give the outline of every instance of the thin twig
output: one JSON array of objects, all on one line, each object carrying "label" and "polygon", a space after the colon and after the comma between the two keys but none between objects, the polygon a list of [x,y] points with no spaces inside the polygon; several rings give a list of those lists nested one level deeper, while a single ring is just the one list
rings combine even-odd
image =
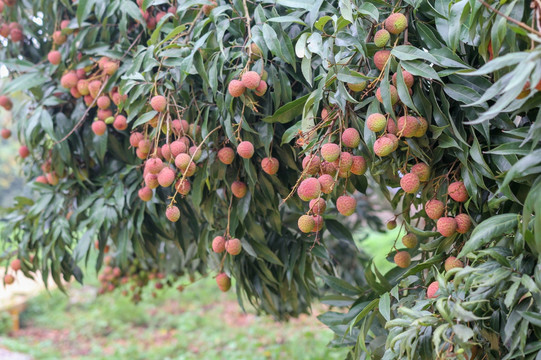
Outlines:
[{"label": "thin twig", "polygon": [[483,0],[479,0],[481,3],[483,5],[488,9],[503,17],[509,21],[517,25],[522,28],[531,32],[539,36],[541,36],[541,32],[538,31],[524,23],[520,21],[514,19],[504,14],[498,10],[492,7],[487,3]]}]

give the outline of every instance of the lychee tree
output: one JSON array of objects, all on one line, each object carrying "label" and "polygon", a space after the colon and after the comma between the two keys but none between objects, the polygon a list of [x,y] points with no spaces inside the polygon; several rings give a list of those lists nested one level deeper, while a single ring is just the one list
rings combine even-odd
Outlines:
[{"label": "lychee tree", "polygon": [[[18,258],[3,281],[12,283],[14,270],[29,276],[38,269],[61,285],[60,278],[82,280],[81,261],[98,250],[97,268],[107,263],[101,275],[104,292],[126,287],[138,301],[141,287],[154,278],[157,289],[181,276],[215,276],[219,289],[227,291],[234,281],[241,307],[246,300],[261,311],[282,319],[308,311],[315,297],[341,309],[319,316],[336,334],[333,346],[351,346],[350,358],[422,358],[493,359],[536,358],[541,351],[541,265],[537,264],[541,245],[541,133],[538,122],[541,99],[541,10],[539,2],[471,1],[288,1],[112,1],[80,0],[76,2],[0,1],[3,68],[10,74],[0,90],[0,103],[11,115],[3,120],[2,136],[16,135],[21,142],[20,156],[33,196],[19,197],[7,212],[3,235],[7,239],[5,258]],[[395,210],[386,227],[403,229],[387,256],[397,266],[383,274],[357,247],[352,234],[361,224],[378,230],[381,224],[376,214],[383,199]]]}]

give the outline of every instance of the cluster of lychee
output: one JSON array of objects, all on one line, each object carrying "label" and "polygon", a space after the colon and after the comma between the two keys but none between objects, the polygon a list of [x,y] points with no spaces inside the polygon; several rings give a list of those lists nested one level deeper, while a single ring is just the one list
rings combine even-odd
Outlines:
[{"label": "cluster of lychee", "polygon": [[[19,259],[15,259],[11,261],[9,268],[12,272],[16,274],[20,269],[21,271],[21,260]],[[6,285],[10,285],[14,283],[15,281],[15,277],[16,276],[11,273],[6,273],[4,276],[4,284]]]},{"label": "cluster of lychee", "polygon": [[228,90],[229,94],[233,97],[239,97],[245,93],[246,89],[253,90],[254,94],[260,97],[266,93],[268,86],[266,82],[266,71],[261,75],[255,71],[247,71],[242,75],[240,80],[235,79],[230,82],[228,86]]},{"label": "cluster of lychee", "polygon": [[[0,106],[4,108],[5,110],[9,111],[13,108],[13,104],[11,100],[6,96],[4,95],[0,95]],[[27,158],[30,154],[30,152],[29,148],[25,145],[21,145],[18,150],[19,155],[23,159]],[[6,128],[2,128],[1,130],[0,128],[0,137],[4,139],[8,139],[12,136],[12,131]]]},{"label": "cluster of lychee", "polygon": [[18,23],[16,22],[15,22],[8,23],[4,23],[0,24],[0,36],[1,36],[14,42],[20,42],[24,39],[23,30],[22,26]]},{"label": "cluster of lychee", "polygon": [[226,252],[233,256],[240,254],[242,250],[242,246],[241,241],[237,238],[231,238],[227,236],[226,237],[222,236],[216,236],[212,242],[212,250],[216,253],[220,254]]},{"label": "cluster of lychee", "polygon": [[[459,268],[463,268],[464,266],[463,262],[459,259],[453,256],[449,256],[444,263],[444,267],[446,272],[450,272],[452,269]],[[427,288],[426,295],[427,299],[432,299],[436,298],[441,294],[438,294],[439,288],[439,282],[437,281],[432,281]]]},{"label": "cluster of lychee", "polygon": [[165,11],[161,8],[157,6],[149,6],[145,11],[143,8],[143,0],[137,0],[137,4],[142,16],[146,23],[146,25],[149,30],[153,30],[160,21],[167,13],[176,14],[176,7],[172,6],[168,6],[167,11]]}]

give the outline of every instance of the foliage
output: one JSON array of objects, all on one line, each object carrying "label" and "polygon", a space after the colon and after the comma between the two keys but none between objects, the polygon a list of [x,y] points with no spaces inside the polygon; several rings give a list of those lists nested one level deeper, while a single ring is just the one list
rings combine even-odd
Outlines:
[{"label": "foliage", "polygon": [[[106,244],[112,246],[117,263],[124,269],[136,256],[148,266],[173,275],[205,273],[208,266],[234,277],[241,305],[247,300],[263,311],[284,319],[307,311],[314,296],[320,295],[319,278],[333,294],[324,299],[329,304],[349,307],[348,313],[328,312],[319,318],[338,335],[333,343],[352,346],[350,358],[471,358],[476,355],[491,359],[534,358],[541,348],[539,311],[541,279],[538,262],[541,241],[539,117],[541,71],[539,33],[531,24],[541,10],[522,1],[502,2],[422,0],[388,4],[378,0],[225,2],[189,1],[170,6],[166,1],[144,1],[138,6],[127,0],[109,3],[81,0],[77,4],[28,2],[4,9],[4,17],[22,22],[25,38],[20,45],[9,40],[2,54],[13,79],[1,92],[24,91],[29,99],[14,106],[18,138],[31,148],[34,161],[24,163],[29,178],[41,174],[40,163],[61,177],[57,185],[30,184],[40,196],[34,199],[17,198],[5,232],[17,246],[21,258],[34,260],[25,262],[24,271],[40,268],[45,275],[83,278],[76,261],[87,256],[97,236],[101,262]],[[364,156],[370,175],[355,175],[347,169],[333,172],[336,183],[331,195],[323,195],[329,206],[346,193],[356,194],[358,221],[347,222],[333,207],[324,214],[325,229],[307,237],[297,229],[297,219],[308,209],[293,192],[308,174],[301,164],[305,155],[318,153],[325,141],[339,143],[342,151]],[[354,247],[350,230],[361,223],[379,227],[370,199],[376,190],[395,208],[405,230],[418,236],[420,245],[404,251],[396,241],[388,256],[391,261],[399,250],[411,255],[412,264],[382,273]],[[193,150],[188,162],[196,161],[194,176],[188,176],[189,166],[174,174],[180,182],[190,177],[191,191],[184,198],[171,186],[157,187],[150,202],[141,202],[136,193],[143,182],[141,159],[159,155],[157,146],[184,137]],[[108,92],[133,131],[140,131],[150,149],[132,151],[128,131],[107,130],[103,136],[93,135],[92,116],[108,121],[108,114],[94,110],[94,99],[76,100],[77,92],[61,90],[59,83],[65,72],[84,68],[83,75],[104,80],[98,93]],[[430,124],[428,131],[406,137],[406,130],[374,132],[366,125],[369,114],[384,113],[390,122],[409,114]],[[473,221],[473,230],[447,232],[428,216],[424,206],[430,199],[441,199],[448,222],[461,213]],[[383,54],[373,41],[384,20],[397,11],[404,14],[409,26],[390,37],[388,61],[373,61]],[[268,91],[260,97],[250,90],[235,98],[227,88],[249,70],[267,76]],[[235,148],[244,140],[255,146],[255,156],[236,159],[228,167],[217,160],[217,152],[225,145]],[[54,46],[63,56],[59,67],[43,61],[53,46],[49,37],[64,19],[72,19],[62,33],[70,36],[65,44]],[[216,235],[242,239],[242,252],[237,256],[213,254],[210,243]],[[430,173],[417,191],[401,181],[416,163],[427,163]],[[362,143],[347,150],[342,133],[350,127],[361,133]],[[275,176],[261,170],[259,160],[272,156],[281,164]],[[231,184],[239,179],[248,185],[247,195],[238,199],[230,193]],[[459,199],[448,189],[452,182],[464,182],[466,199]],[[444,272],[444,259],[457,256],[466,265]],[[178,206],[181,221],[170,223],[164,215]],[[436,280],[440,290],[428,299],[425,288]],[[394,146],[387,157],[380,152],[384,137]],[[174,118],[187,120],[190,127],[175,126]],[[112,62],[120,66],[108,75],[105,64]],[[164,95],[165,109],[150,100]],[[340,157],[337,164],[340,169],[348,156]]]}]

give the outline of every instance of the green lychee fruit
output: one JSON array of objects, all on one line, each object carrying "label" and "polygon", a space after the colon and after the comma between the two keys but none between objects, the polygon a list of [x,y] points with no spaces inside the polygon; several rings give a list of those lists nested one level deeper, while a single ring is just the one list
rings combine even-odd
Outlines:
[{"label": "green lychee fruit", "polygon": [[429,299],[433,298],[437,298],[436,292],[437,293],[439,289],[439,285],[438,281],[433,281],[435,282],[430,283],[427,289],[426,297]]},{"label": "green lychee fruit", "polygon": [[[397,90],[393,85],[389,85],[389,91],[391,99],[391,104],[394,105],[398,102],[399,99]],[[380,103],[383,103],[383,99],[381,93],[381,87],[377,89],[376,93],[376,97]]]},{"label": "green lychee fruit", "polygon": [[153,193],[151,189],[147,186],[146,186],[138,190],[138,195],[141,200],[146,202],[151,200],[153,195]]},{"label": "green lychee fruit", "polygon": [[418,164],[413,165],[410,171],[411,173],[416,174],[421,182],[427,182],[430,176],[430,169],[428,165],[424,163],[416,163]]},{"label": "green lychee fruit", "polygon": [[363,156],[353,156],[353,162],[351,168],[350,167],[350,172],[356,175],[362,175],[366,172],[367,168],[367,166],[366,161]]},{"label": "green lychee fruit", "polygon": [[272,157],[267,157],[262,160],[261,165],[262,168],[264,172],[270,175],[272,175],[276,174],[279,168],[279,162],[276,158]]},{"label": "green lychee fruit", "polygon": [[166,209],[166,217],[169,221],[173,222],[177,222],[179,220],[180,216],[180,210],[175,206],[171,206]]},{"label": "green lychee fruit", "polygon": [[386,226],[388,230],[392,230],[396,228],[397,224],[397,222],[395,220],[391,220],[387,222]]},{"label": "green lychee fruit", "polygon": [[321,215],[325,212],[326,208],[326,201],[322,198],[318,198],[316,199],[312,199],[309,204],[310,211],[315,215]]},{"label": "green lychee fruit", "polygon": [[318,179],[319,184],[320,182],[321,191],[326,194],[330,194],[332,191],[334,187],[335,182],[333,177],[331,175],[327,174],[322,174]]},{"label": "green lychee fruit", "polygon": [[448,187],[448,195],[454,200],[458,202],[463,202],[467,201],[468,197],[468,193],[466,188],[463,182],[459,181],[451,183]]},{"label": "green lychee fruit", "polygon": [[377,31],[374,36],[374,42],[376,46],[381,48],[386,46],[390,39],[390,34],[387,30],[383,29],[382,29],[378,31]]},{"label": "green lychee fruit", "polygon": [[357,203],[354,197],[346,195],[339,196],[336,202],[336,207],[339,212],[343,215],[345,216],[349,216],[353,214],[355,212]]},{"label": "green lychee fruit", "polygon": [[445,270],[447,272],[455,268],[463,268],[464,266],[461,260],[453,256],[447,258],[444,264]]},{"label": "green lychee fruit", "polygon": [[427,131],[428,127],[428,123],[425,118],[421,117],[419,117],[418,120],[419,122],[419,126],[414,136],[417,137],[421,137],[425,135]]},{"label": "green lychee fruit", "polygon": [[340,149],[339,145],[332,143],[325,143],[321,148],[321,155],[324,160],[331,162],[335,161],[340,155]]},{"label": "green lychee fruit", "polygon": [[300,198],[304,201],[308,201],[315,198],[319,197],[321,192],[321,186],[319,182],[316,178],[307,178],[302,181],[297,189],[297,193]]},{"label": "green lychee fruit", "polygon": [[252,60],[254,60],[263,56],[262,50],[260,48],[257,44],[252,42],[250,45],[251,55]]},{"label": "green lychee fruit", "polygon": [[235,153],[233,149],[229,147],[222,147],[218,152],[218,158],[223,164],[228,165],[232,163],[234,159],[235,155]]},{"label": "green lychee fruit", "polygon": [[407,193],[412,194],[416,193],[418,190],[420,185],[420,181],[417,175],[413,173],[408,173],[403,176],[400,181],[401,188]]},{"label": "green lychee fruit", "polygon": [[379,132],[385,129],[386,125],[387,125],[387,121],[386,117],[382,114],[378,113],[372,113],[366,120],[366,125],[368,129],[374,132]]},{"label": "green lychee fruit", "polygon": [[378,68],[381,72],[388,61],[392,53],[388,50],[378,50],[374,55],[374,63],[377,69]]},{"label": "green lychee fruit", "polygon": [[163,112],[165,111],[167,106],[167,102],[165,97],[160,95],[159,95],[152,97],[150,102],[152,109],[158,112]]},{"label": "green lychee fruit", "polygon": [[417,246],[418,240],[416,235],[412,233],[408,233],[402,237],[402,242],[405,247],[411,249],[415,248]]},{"label": "green lychee fruit", "polygon": [[213,239],[212,244],[212,248],[215,253],[221,253],[225,251],[225,240],[223,236],[217,236]]},{"label": "green lychee fruit", "polygon": [[234,181],[231,185],[231,190],[234,196],[238,198],[242,198],[246,195],[247,191],[247,185],[243,182],[236,180],[238,181]]},{"label": "green lychee fruit", "polygon": [[397,266],[401,268],[407,268],[410,266],[411,262],[411,257],[409,253],[405,251],[399,251],[395,254],[394,259],[394,261]]},{"label": "green lychee fruit", "polygon": [[175,179],[176,174],[174,170],[169,167],[164,167],[159,173],[157,178],[159,185],[163,187],[167,187],[171,186]]},{"label": "green lychee fruit", "polygon": [[442,217],[437,220],[437,230],[441,235],[445,237],[449,237],[455,234],[457,227],[457,223],[455,219],[451,217]]},{"label": "green lychee fruit", "polygon": [[461,234],[465,234],[466,233],[470,230],[472,223],[471,219],[467,214],[461,213],[456,216],[455,219],[457,223],[457,229],[456,231]]},{"label": "green lychee fruit", "polygon": [[244,92],[246,87],[243,84],[240,80],[235,79],[230,82],[228,86],[228,91],[231,96],[237,98],[235,97],[240,97]]},{"label": "green lychee fruit", "polygon": [[298,229],[304,233],[308,233],[312,232],[315,226],[315,222],[313,217],[309,215],[303,215],[299,217],[298,222]]},{"label": "green lychee fruit", "polygon": [[432,199],[427,202],[424,207],[427,215],[430,219],[436,220],[440,218],[443,214],[444,210],[444,204],[440,201],[436,199]]},{"label": "green lychee fruit", "polygon": [[219,288],[222,292],[226,292],[230,289],[231,285],[231,280],[229,276],[226,275],[228,274],[223,273],[219,273],[216,278],[216,282]]},{"label": "green lychee fruit", "polygon": [[414,136],[418,130],[420,123],[416,117],[412,116],[403,116],[398,119],[397,125],[398,129],[398,134],[408,138],[410,138]]},{"label": "green lychee fruit", "polygon": [[378,156],[383,157],[387,156],[393,152],[394,144],[392,140],[387,137],[384,136],[379,138],[375,141],[373,148],[374,149],[374,153]]},{"label": "green lychee fruit", "polygon": [[249,89],[256,89],[260,85],[261,79],[260,75],[257,72],[253,71],[248,71],[242,75],[241,81],[244,86]]},{"label": "green lychee fruit", "polygon": [[385,29],[388,31],[392,34],[396,35],[401,33],[407,28],[408,24],[407,19],[403,14],[399,13],[394,13],[389,16],[385,21]]},{"label": "green lychee fruit", "polygon": [[253,156],[254,152],[254,147],[252,143],[248,141],[241,141],[237,147],[237,154],[241,157],[246,159],[250,159]]},{"label": "green lychee fruit", "polygon": [[242,250],[242,246],[241,241],[237,238],[232,238],[234,239],[227,240],[225,243],[225,248],[226,250],[229,254],[234,256],[239,254]]},{"label": "green lychee fruit", "polygon": [[356,148],[359,146],[360,142],[360,136],[358,131],[354,128],[348,128],[343,131],[342,136],[342,143],[347,147],[352,148]]}]

